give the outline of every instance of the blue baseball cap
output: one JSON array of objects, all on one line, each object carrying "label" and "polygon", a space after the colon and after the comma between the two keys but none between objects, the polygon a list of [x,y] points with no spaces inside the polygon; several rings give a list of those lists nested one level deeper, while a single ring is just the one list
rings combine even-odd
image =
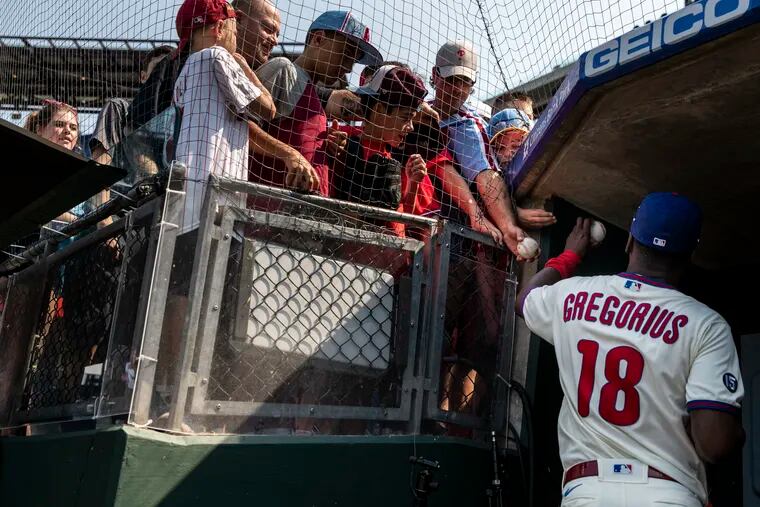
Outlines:
[{"label": "blue baseball cap", "polygon": [[692,252],[698,244],[701,231],[702,219],[702,211],[698,205],[683,195],[671,192],[657,192],[648,194],[641,202],[635,214],[630,230],[631,234],[638,242],[647,247],[669,253],[683,254]]},{"label": "blue baseball cap", "polygon": [[499,134],[509,129],[513,129],[522,130],[528,132],[532,127],[532,123],[526,114],[514,108],[507,108],[493,115],[487,127],[487,133],[490,139],[492,139]]},{"label": "blue baseball cap", "polygon": [[349,39],[356,42],[362,54],[361,58],[356,62],[365,65],[380,65],[383,60],[381,53],[370,41],[370,29],[362,23],[349,11],[328,11],[323,13],[314,20],[310,26],[308,32],[319,30],[332,31],[341,33]]}]

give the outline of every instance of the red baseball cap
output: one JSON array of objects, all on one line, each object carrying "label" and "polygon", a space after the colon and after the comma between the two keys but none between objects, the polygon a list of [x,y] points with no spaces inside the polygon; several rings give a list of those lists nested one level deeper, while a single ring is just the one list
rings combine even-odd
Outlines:
[{"label": "red baseball cap", "polygon": [[182,50],[187,45],[194,30],[201,27],[223,20],[237,17],[236,12],[230,4],[225,0],[185,0],[179,9],[176,18],[176,27],[180,40],[178,52]]}]

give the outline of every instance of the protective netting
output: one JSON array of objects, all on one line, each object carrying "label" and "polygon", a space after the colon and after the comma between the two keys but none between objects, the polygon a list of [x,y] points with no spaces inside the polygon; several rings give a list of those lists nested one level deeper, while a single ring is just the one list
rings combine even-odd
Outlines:
[{"label": "protective netting", "polygon": [[[514,251],[516,236],[507,188],[497,171],[507,163],[564,75],[565,69],[579,54],[625,31],[682,7],[682,1],[653,0],[616,2],[520,2],[493,0],[395,2],[319,2],[240,0],[234,4],[238,21],[224,21],[236,15],[222,1],[188,0],[183,11],[178,0],[5,3],[0,7],[0,96],[3,106],[2,117],[28,128],[55,143],[101,161],[129,167],[131,175],[157,172],[175,157],[189,166],[188,178],[204,183],[208,173],[277,185],[406,212],[448,218],[497,236]],[[145,132],[150,119],[175,106],[182,118],[164,126],[160,142]],[[58,218],[65,224],[111,196],[107,191]],[[516,224],[526,229],[548,223],[519,212]],[[197,212],[203,199],[199,189],[185,206]],[[386,62],[408,67],[410,74],[400,70],[376,72]],[[505,107],[509,110],[489,124],[489,119]],[[16,23],[19,11],[24,13],[25,23]],[[192,211],[184,219],[193,228]]]},{"label": "protective netting", "polygon": [[128,408],[134,381],[137,352],[134,335],[149,243],[150,219],[144,218],[129,225],[124,221],[96,234],[89,235],[11,278],[10,288],[4,298],[6,305],[2,330],[6,378],[5,393],[12,392],[9,401],[14,410],[13,421],[42,420],[124,413]]},{"label": "protective netting", "polygon": [[[450,431],[449,423],[476,430],[495,416],[496,376],[511,361],[512,262],[521,230],[553,224],[551,213],[524,209],[512,201],[504,171],[571,64],[583,52],[612,37],[682,7],[681,1],[572,2],[484,0],[336,1],[197,0],[37,1],[30,4],[11,0],[0,4],[0,116],[65,150],[126,169],[129,176],[2,250],[13,259],[42,238],[58,237],[43,256],[49,268],[32,265],[12,280],[7,307],[32,306],[34,312],[13,324],[5,313],[4,324],[22,380],[11,405],[16,420],[32,420],[35,410],[48,417],[124,410],[134,423],[179,431],[357,433]],[[124,193],[143,178],[172,173],[156,228],[134,228],[128,212],[118,232],[55,249],[68,225]],[[99,229],[120,218],[102,213]]]},{"label": "protective netting", "polygon": [[501,337],[506,333],[503,309],[506,305],[508,274],[507,258],[504,253],[476,242],[454,236],[450,255],[445,306],[443,356],[441,366],[441,408],[445,411],[474,415],[488,414],[492,397],[494,375],[498,371]]}]

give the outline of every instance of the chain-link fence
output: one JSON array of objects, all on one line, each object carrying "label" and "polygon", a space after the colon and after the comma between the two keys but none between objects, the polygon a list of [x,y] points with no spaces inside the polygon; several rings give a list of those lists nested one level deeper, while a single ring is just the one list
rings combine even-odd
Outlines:
[{"label": "chain-link fence", "polygon": [[2,421],[14,423],[127,412],[134,375],[134,331],[150,240],[150,232],[157,204],[152,202],[128,214],[117,222],[68,242],[48,247],[56,250],[43,257],[31,266],[11,276],[0,339],[10,385],[5,388],[3,415],[11,417]]},{"label": "chain-link fence", "polygon": [[[398,319],[403,304],[408,314],[412,292],[401,288],[401,278],[411,279],[414,275],[410,267],[415,251],[384,243],[379,236],[376,244],[352,242],[345,231],[294,218],[279,221],[264,213],[259,223],[247,220],[238,222],[244,232],[241,243],[231,245],[227,269],[228,289],[222,298],[219,332],[210,363],[206,357],[200,369],[201,376],[208,372],[208,388],[206,395],[214,411],[251,412],[275,417],[289,411],[294,416],[308,406],[308,416],[336,417],[327,407],[357,407],[354,413],[340,412],[341,418],[382,415],[401,406],[404,367],[408,362],[408,341]],[[297,429],[311,430],[319,425],[297,421],[292,422]],[[282,405],[269,411],[246,403],[261,403]],[[358,407],[383,408],[383,414],[376,410],[359,411]]]},{"label": "chain-link fence", "polygon": [[[206,191],[199,229],[182,233],[172,220],[181,216],[184,197],[177,180],[167,199],[152,294],[158,305],[148,313],[132,422],[177,431],[212,433],[378,434],[422,431],[423,410],[430,418],[472,428],[486,427],[493,414],[495,374],[507,368],[511,357],[513,283],[509,273],[511,257],[488,238],[463,227],[374,208],[212,177]],[[241,208],[235,192],[244,192],[267,204],[267,208]],[[390,234],[392,220],[405,224],[405,234]]]},{"label": "chain-link fence", "polygon": [[[3,310],[1,378],[9,383],[0,390],[4,421],[16,423],[128,414],[132,423],[176,431],[208,433],[385,434],[428,432],[465,436],[495,420],[503,422],[505,407],[495,381],[497,372],[507,376],[511,357],[513,285],[509,254],[486,237],[459,225],[237,181],[212,178],[206,190],[199,228],[181,233],[177,223],[184,210],[183,178],[171,182],[164,198],[149,202],[111,225],[78,238],[11,277]],[[241,208],[240,192],[263,199],[268,207]],[[399,235],[390,223],[404,224],[405,232]]]},{"label": "chain-link fence", "polygon": [[[356,205],[370,213],[363,219],[335,201],[331,207],[312,203],[287,192],[266,198],[270,210],[239,208],[230,188],[211,185],[202,215],[208,218],[198,230],[179,235],[169,232],[161,242],[162,254],[171,252],[171,277],[155,279],[154,293],[166,293],[166,313],[160,317],[162,330],[158,347],[155,339],[148,339],[143,357],[157,353],[149,404],[140,405],[149,415],[137,410],[135,421],[196,431],[352,433],[381,430],[380,425],[366,421],[386,421],[398,431],[408,422],[413,384],[407,366],[415,362],[420,323],[420,301],[427,253],[424,242],[411,236],[428,237],[436,222]],[[381,223],[383,214],[408,221],[408,237],[394,236]],[[182,208],[181,198],[166,210],[166,222]],[[266,189],[257,185],[227,181],[251,191]]]},{"label": "chain-link fence", "polygon": [[473,428],[484,428],[490,422],[503,421],[506,416],[503,402],[504,390],[496,374],[508,379],[511,366],[515,292],[516,284],[511,268],[512,258],[506,251],[462,226],[450,224],[439,237],[438,276],[433,304],[434,324],[432,331],[435,342],[431,350],[430,374],[437,386],[428,402],[428,417],[443,424],[437,427],[452,435],[470,435]]}]

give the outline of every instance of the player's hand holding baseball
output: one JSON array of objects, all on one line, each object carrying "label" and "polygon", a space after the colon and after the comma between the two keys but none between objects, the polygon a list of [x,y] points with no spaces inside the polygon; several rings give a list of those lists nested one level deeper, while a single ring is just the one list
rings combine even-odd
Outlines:
[{"label": "player's hand holding baseball", "polygon": [[590,242],[590,228],[592,220],[587,218],[581,218],[579,217],[574,228],[569,235],[566,241],[565,250],[571,250],[583,258],[587,252]]}]

